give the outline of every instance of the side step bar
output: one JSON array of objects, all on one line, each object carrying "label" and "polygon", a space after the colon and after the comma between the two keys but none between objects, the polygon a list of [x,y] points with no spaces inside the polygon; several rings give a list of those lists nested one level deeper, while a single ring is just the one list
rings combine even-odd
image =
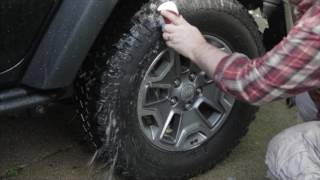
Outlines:
[{"label": "side step bar", "polygon": [[58,98],[58,94],[61,94],[61,91],[56,91],[44,92],[42,91],[38,92],[32,89],[22,88],[17,88],[13,89],[0,91],[0,114],[3,113],[15,110],[18,110],[33,106],[47,103],[53,100]]}]

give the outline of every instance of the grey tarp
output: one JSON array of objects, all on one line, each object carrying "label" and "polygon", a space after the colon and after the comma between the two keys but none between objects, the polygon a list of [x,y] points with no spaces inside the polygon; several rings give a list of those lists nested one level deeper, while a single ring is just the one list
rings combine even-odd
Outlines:
[{"label": "grey tarp", "polygon": [[315,180],[320,179],[320,121],[313,121],[297,125],[285,130],[279,134],[274,137],[269,144],[266,157],[266,163],[269,169],[269,176],[271,179],[290,180]]}]

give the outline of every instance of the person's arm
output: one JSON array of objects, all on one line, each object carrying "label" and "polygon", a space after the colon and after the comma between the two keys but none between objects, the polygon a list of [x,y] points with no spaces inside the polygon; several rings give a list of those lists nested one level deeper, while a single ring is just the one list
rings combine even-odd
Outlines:
[{"label": "person's arm", "polygon": [[164,11],[160,13],[173,23],[164,26],[163,31],[163,37],[166,41],[167,46],[173,48],[179,53],[188,58],[196,64],[203,70],[207,73],[207,75],[213,78],[214,71],[218,65],[221,59],[227,56],[228,54],[222,51],[208,43],[206,41],[200,32],[197,28],[191,25],[181,16],[177,16],[167,11]]},{"label": "person's arm", "polygon": [[[236,53],[229,55],[221,56],[217,58],[215,50],[209,50],[202,51],[196,48],[199,46],[204,47],[203,42],[199,40],[201,35],[189,29],[191,25],[184,23],[184,27],[181,32],[179,23],[183,24],[180,17],[171,17],[174,24],[165,27],[163,36],[167,41],[167,45],[175,49],[180,53],[188,57],[203,69],[208,68],[210,69],[205,71],[213,78],[218,86],[225,92],[234,96],[235,98],[258,105],[278,99],[298,94],[298,93],[320,87],[320,10],[315,7],[316,9],[310,17],[306,18],[293,28],[287,37],[272,50],[262,57],[251,60],[246,56],[242,54]],[[183,37],[186,31],[192,33],[192,39],[199,39],[188,43],[193,44],[192,47],[184,48],[185,41],[181,38],[174,37]],[[171,15],[163,13],[161,14],[167,17]],[[169,40],[165,38],[169,35]]]}]

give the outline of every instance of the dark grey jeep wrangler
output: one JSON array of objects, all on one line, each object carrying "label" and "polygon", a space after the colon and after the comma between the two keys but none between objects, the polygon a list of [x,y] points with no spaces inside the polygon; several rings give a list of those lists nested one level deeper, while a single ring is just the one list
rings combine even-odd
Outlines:
[{"label": "dark grey jeep wrangler", "polygon": [[[165,46],[161,36],[161,28],[159,24],[159,14],[155,11],[161,0],[88,0],[0,0],[0,112],[5,112],[61,100],[67,98],[73,98],[78,108],[79,120],[88,138],[97,149],[99,159],[116,166],[125,175],[139,179],[185,179],[203,172],[211,168],[231,151],[246,132],[249,124],[254,118],[257,108],[236,100],[220,91],[206,74],[188,60]],[[242,52],[251,57],[256,57],[264,53],[264,47],[270,48],[286,33],[285,24],[280,22],[284,15],[284,5],[278,0],[243,0],[239,2],[235,0],[176,0],[180,10],[187,20],[201,30],[209,42],[227,52]],[[253,18],[247,11],[259,7],[273,13],[266,13],[270,27],[262,36]]]}]

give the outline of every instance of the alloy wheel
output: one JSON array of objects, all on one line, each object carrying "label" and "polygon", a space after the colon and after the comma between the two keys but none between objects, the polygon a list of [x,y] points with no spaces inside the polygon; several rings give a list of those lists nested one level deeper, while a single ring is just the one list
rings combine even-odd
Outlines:
[{"label": "alloy wheel", "polygon": [[[162,150],[171,151],[185,151],[193,149],[197,147],[216,134],[228,117],[234,104],[235,100],[218,89],[212,80],[194,64],[171,49],[165,49],[155,58],[146,73],[144,77],[139,90],[138,105],[137,109],[139,120],[140,128],[148,140],[154,145]],[[224,51],[230,53],[232,52],[231,48],[219,38],[209,35],[205,35],[206,40]]]}]

